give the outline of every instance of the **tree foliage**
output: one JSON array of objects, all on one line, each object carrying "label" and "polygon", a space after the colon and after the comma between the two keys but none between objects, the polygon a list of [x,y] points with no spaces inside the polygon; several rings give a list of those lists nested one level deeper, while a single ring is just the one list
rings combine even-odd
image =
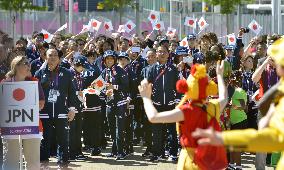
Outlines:
[{"label": "tree foliage", "polygon": [[220,5],[221,7],[221,13],[224,14],[229,14],[235,11],[235,7],[238,5],[242,4],[246,4],[254,1],[252,0],[203,0],[206,2],[212,5]]},{"label": "tree foliage", "polygon": [[131,5],[133,1],[134,0],[104,0],[103,3],[105,8],[110,9],[114,9],[118,10],[123,8],[127,6],[127,5]]},{"label": "tree foliage", "polygon": [[23,13],[24,12],[27,10],[44,10],[47,8],[33,5],[32,0],[0,0],[0,8],[6,10],[10,10]]}]

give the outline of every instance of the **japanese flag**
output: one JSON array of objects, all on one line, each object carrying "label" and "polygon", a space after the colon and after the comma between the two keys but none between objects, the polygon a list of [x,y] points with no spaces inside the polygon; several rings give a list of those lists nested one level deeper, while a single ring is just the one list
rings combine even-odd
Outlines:
[{"label": "japanese flag", "polygon": [[92,88],[88,88],[83,90],[83,94],[85,97],[85,94],[95,94],[99,96],[100,95],[100,91],[97,90]]},{"label": "japanese flag", "polygon": [[95,19],[92,19],[91,21],[91,25],[94,30],[98,31],[99,30],[102,23],[99,21]]},{"label": "japanese flag", "polygon": [[227,35],[228,43],[230,45],[235,45],[236,43],[236,38],[234,33]]},{"label": "japanese flag", "polygon": [[91,83],[91,87],[92,85],[94,89],[99,91],[99,92],[105,88],[106,84],[106,83],[102,77],[103,76],[99,76],[98,78]]},{"label": "japanese flag", "polygon": [[117,32],[122,33],[126,32],[125,31],[125,25],[119,25],[119,27],[117,31]]},{"label": "japanese flag", "polygon": [[156,11],[151,11],[148,17],[148,18],[152,23],[160,20],[160,13]]},{"label": "japanese flag", "polygon": [[180,43],[180,46],[187,47],[188,47],[188,43],[187,38],[186,36]]},{"label": "japanese flag", "polygon": [[198,22],[198,24],[200,31],[200,32],[204,30],[208,25],[209,27],[209,25],[202,16]]},{"label": "japanese flag", "polygon": [[176,29],[169,27],[168,28],[166,35],[170,37],[173,37],[176,33]]},{"label": "japanese flag", "polygon": [[125,25],[125,31],[128,33],[132,31],[136,26],[130,19]]},{"label": "japanese flag", "polygon": [[196,29],[196,27],[197,19],[190,17],[186,17],[185,20],[184,25],[191,27],[195,29]]},{"label": "japanese flag", "polygon": [[67,23],[66,23],[60,27],[56,32],[59,32],[67,28]]},{"label": "japanese flag", "polygon": [[43,33],[44,37],[44,41],[47,41],[45,42],[50,43],[54,35],[50,33],[44,29],[43,30],[42,28],[41,33]]},{"label": "japanese flag", "polygon": [[255,20],[252,20],[250,24],[248,26],[250,30],[251,30],[257,35],[261,32],[262,28]]},{"label": "japanese flag", "polygon": [[108,22],[104,22],[104,27],[106,31],[112,31],[113,30],[113,26],[111,21],[106,21]]},{"label": "japanese flag", "polygon": [[90,24],[86,25],[83,25],[83,27],[80,33],[85,33],[89,31],[90,31]]},{"label": "japanese flag", "polygon": [[154,23],[153,22],[152,28],[153,26],[153,30],[161,30],[159,31],[165,30],[164,23],[163,21],[158,21]]}]

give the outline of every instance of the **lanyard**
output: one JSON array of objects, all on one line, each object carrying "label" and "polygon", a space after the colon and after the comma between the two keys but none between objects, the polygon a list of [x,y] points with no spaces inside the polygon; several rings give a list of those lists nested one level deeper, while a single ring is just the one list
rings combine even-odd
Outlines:
[{"label": "lanyard", "polygon": [[167,68],[166,66],[163,70],[162,68],[162,70],[156,78],[154,82],[155,83],[165,72]]},{"label": "lanyard", "polygon": [[106,82],[111,83],[112,83],[111,72],[110,68],[109,70],[108,68],[106,71]]},{"label": "lanyard", "polygon": [[58,87],[59,81],[59,77],[58,70],[56,70],[56,71],[55,75],[56,74],[54,79],[53,72],[50,73],[50,86],[55,89],[59,88]]},{"label": "lanyard", "polygon": [[75,74],[77,82],[77,90],[82,90],[82,83],[83,85],[82,81],[81,74],[76,72],[75,73]]}]

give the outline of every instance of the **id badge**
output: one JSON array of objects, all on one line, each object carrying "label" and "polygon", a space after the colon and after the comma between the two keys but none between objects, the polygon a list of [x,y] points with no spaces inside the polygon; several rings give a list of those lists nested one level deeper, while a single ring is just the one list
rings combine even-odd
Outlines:
[{"label": "id badge", "polygon": [[48,102],[52,103],[56,103],[57,102],[57,98],[60,94],[58,90],[51,89],[49,92]]}]

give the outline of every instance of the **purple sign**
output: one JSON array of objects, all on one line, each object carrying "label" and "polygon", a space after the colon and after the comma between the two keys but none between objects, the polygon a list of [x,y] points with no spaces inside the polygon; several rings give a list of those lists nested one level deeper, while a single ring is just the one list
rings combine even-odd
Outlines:
[{"label": "purple sign", "polygon": [[37,126],[25,126],[23,127],[1,127],[1,131],[2,135],[22,135],[35,134],[39,134],[39,127]]}]

